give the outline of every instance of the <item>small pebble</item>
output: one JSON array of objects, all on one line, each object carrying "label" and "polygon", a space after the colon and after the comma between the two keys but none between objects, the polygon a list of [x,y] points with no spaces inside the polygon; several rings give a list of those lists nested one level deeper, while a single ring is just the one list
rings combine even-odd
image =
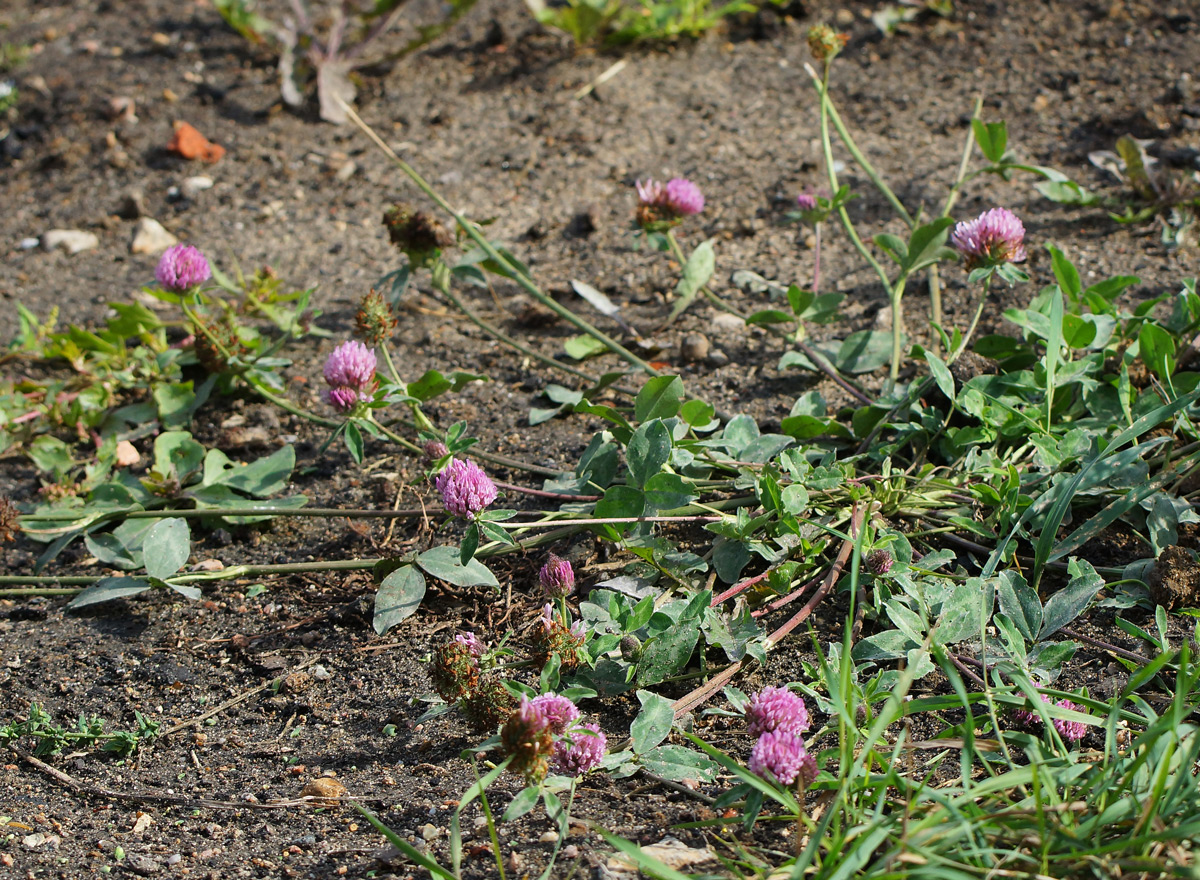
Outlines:
[{"label": "small pebble", "polygon": [[29,250],[37,247],[39,243],[39,239],[35,237],[27,237],[22,239],[19,244],[20,249],[25,250]]},{"label": "small pebble", "polygon": [[558,833],[551,830],[542,833],[539,838],[539,842],[544,843],[555,843],[558,841],[559,837]]},{"label": "small pebble", "polygon": [[709,366],[714,367],[719,367],[727,365],[730,360],[729,356],[722,350],[718,349],[713,349],[704,362]]},{"label": "small pebble", "polygon": [[177,237],[164,228],[158,221],[148,217],[142,217],[136,225],[133,239],[130,245],[130,252],[134,254],[157,254],[178,243]]},{"label": "small pebble", "polygon": [[419,829],[420,836],[426,841],[431,841],[439,837],[441,833],[441,830],[432,824],[427,823]]},{"label": "small pebble", "polygon": [[709,355],[710,345],[708,338],[700,333],[689,333],[682,338],[680,350],[681,358],[686,362],[692,362],[704,360]]},{"label": "small pebble", "polygon": [[711,328],[714,332],[719,334],[737,332],[744,330],[745,326],[745,321],[737,316],[722,312],[713,317],[711,321]]},{"label": "small pebble", "polygon": [[563,858],[570,859],[574,859],[578,857],[579,853],[578,847],[573,844],[568,844],[562,849],[561,854]]},{"label": "small pebble", "polygon": [[99,246],[99,239],[95,234],[84,230],[52,229],[45,233],[41,239],[42,247],[49,252],[61,246],[68,254],[73,255]]},{"label": "small pebble", "polygon": [[316,681],[327,681],[332,678],[332,674],[322,665],[317,665],[313,667],[311,675]]},{"label": "small pebble", "polygon": [[173,854],[167,858],[167,864],[172,866],[177,864],[182,861],[182,854]]}]

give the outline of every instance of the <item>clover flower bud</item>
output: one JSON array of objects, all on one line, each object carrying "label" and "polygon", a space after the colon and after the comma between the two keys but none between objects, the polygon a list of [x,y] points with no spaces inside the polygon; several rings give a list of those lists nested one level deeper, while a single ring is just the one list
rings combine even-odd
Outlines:
[{"label": "clover flower bud", "polygon": [[749,765],[750,771],[764,778],[771,778],[784,785],[790,785],[800,778],[804,788],[816,777],[815,759],[807,753],[801,738],[793,733],[777,730],[762,733],[752,750]]},{"label": "clover flower bud", "polygon": [[607,742],[605,735],[595,723],[578,724],[569,730],[565,739],[558,741],[555,746],[552,762],[555,770],[561,774],[574,777],[582,775],[599,766],[604,756]]},{"label": "clover flower bud", "polygon": [[[1053,725],[1063,739],[1073,744],[1083,739],[1087,732],[1087,725],[1082,722],[1054,718]],[[1054,704],[1057,708],[1074,711],[1083,711],[1082,707],[1068,700],[1064,699]]]},{"label": "clover flower bud", "polygon": [[446,444],[439,440],[428,440],[422,445],[422,449],[426,457],[427,463],[431,464],[441,459],[450,453]]},{"label": "clover flower bud", "polygon": [[826,24],[818,24],[811,27],[807,34],[807,41],[811,52],[815,60],[825,62],[835,57],[847,43],[849,38],[847,34],[838,33]]},{"label": "clover flower bud", "polygon": [[619,647],[622,658],[629,662],[635,661],[640,654],[642,645],[635,635],[626,635],[620,640]]},{"label": "clover flower bud", "polygon": [[890,570],[895,560],[891,552],[882,548],[873,551],[866,556],[866,566],[871,573],[877,576],[881,576],[887,574]]},{"label": "clover flower bud", "polygon": [[435,486],[441,497],[443,505],[449,513],[472,521],[497,498],[498,490],[482,469],[471,461],[463,459],[451,459],[435,479]]},{"label": "clover flower bud", "polygon": [[199,249],[189,245],[173,245],[163,252],[155,270],[156,280],[163,289],[176,293],[183,293],[197,286],[211,278],[211,269],[205,256]]},{"label": "clover flower bud", "polygon": [[575,577],[570,561],[551,553],[548,560],[541,568],[539,572],[539,580],[545,595],[551,598],[560,598],[568,596],[573,590],[575,586]]},{"label": "clover flower bud", "polygon": [[801,211],[815,211],[818,207],[818,201],[816,196],[809,192],[803,192],[797,195],[797,205]]},{"label": "clover flower bud", "polygon": [[802,698],[785,687],[766,687],[750,698],[745,709],[748,733],[752,736],[759,736],[767,732],[778,731],[799,735],[810,727],[810,719],[806,706]]},{"label": "clover flower bud", "polygon": [[355,334],[372,346],[380,346],[391,338],[393,332],[399,324],[391,306],[383,296],[372,288],[360,301],[355,317]]},{"label": "clover flower bud", "polygon": [[546,603],[540,618],[541,630],[536,630],[531,640],[535,659],[543,664],[549,661],[551,655],[559,657],[561,668],[568,670],[576,668],[581,663],[586,637],[586,630],[582,620],[569,626],[556,615],[553,603]]},{"label": "clover flower bud", "polygon": [[1025,261],[1027,255],[1023,242],[1025,231],[1022,221],[1006,208],[995,208],[984,212],[975,220],[959,222],[955,227],[950,237],[950,245],[961,254],[968,270],[983,267],[997,266],[1005,263]]}]

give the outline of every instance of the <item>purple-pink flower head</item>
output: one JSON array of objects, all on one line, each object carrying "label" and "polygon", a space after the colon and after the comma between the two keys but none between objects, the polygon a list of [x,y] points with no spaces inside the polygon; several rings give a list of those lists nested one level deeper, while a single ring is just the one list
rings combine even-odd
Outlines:
[{"label": "purple-pink flower head", "polygon": [[818,209],[818,203],[817,198],[812,192],[803,192],[798,195],[796,200],[800,211],[812,211]]},{"label": "purple-pink flower head", "polygon": [[575,576],[570,562],[552,553],[547,561],[541,568],[539,572],[539,580],[546,597],[559,598],[568,596],[575,588]]},{"label": "purple-pink flower head", "polygon": [[950,243],[963,256],[966,266],[970,270],[981,267],[989,267],[1011,262],[1023,262],[1026,258],[1026,252],[1023,242],[1025,231],[1021,220],[1006,208],[996,208],[983,212],[976,220],[959,222],[950,237]]},{"label": "purple-pink flower head", "polygon": [[784,731],[768,731],[760,736],[752,750],[748,768],[754,773],[765,778],[771,778],[784,785],[790,785],[800,777],[804,788],[816,777],[815,759],[807,753],[802,740],[798,735]]},{"label": "purple-pink flower head", "polygon": [[485,649],[484,643],[480,640],[476,634],[469,632],[456,634],[454,641],[466,648],[471,655],[477,659],[481,657]]},{"label": "purple-pink flower head", "polygon": [[657,206],[664,199],[665,191],[663,185],[653,179],[648,179],[644,181],[639,180],[635,182],[635,186],[638,196],[640,205],[645,206]]},{"label": "purple-pink flower head", "polygon": [[686,178],[673,178],[665,184],[649,179],[635,182],[639,201],[636,213],[637,223],[646,230],[663,231],[677,224],[685,217],[700,213],[705,205],[705,199],[698,186]]},{"label": "purple-pink flower head", "polygon": [[365,388],[373,383],[377,362],[374,351],[358,340],[347,340],[336,347],[326,360],[323,372],[326,383],[332,387],[344,387]]},{"label": "purple-pink flower head", "polygon": [[161,256],[155,271],[155,277],[160,286],[166,290],[177,293],[186,292],[211,278],[211,269],[205,255],[198,249],[189,245],[175,245],[168,248]]},{"label": "purple-pink flower head", "polygon": [[359,404],[371,400],[375,384],[376,357],[373,350],[356,340],[349,340],[338,345],[326,360],[323,372],[324,378],[329,387],[324,396],[326,401],[340,413],[351,413]]},{"label": "purple-pink flower head", "polygon": [[705,199],[698,186],[687,178],[673,178],[665,186],[665,204],[679,216],[691,216],[699,213],[704,209]]},{"label": "purple-pink flower head", "polygon": [[[1087,731],[1087,725],[1082,722],[1054,718],[1053,725],[1063,739],[1073,744],[1083,739]],[[1064,699],[1055,703],[1056,708],[1074,711],[1082,711],[1082,707],[1068,700]]]},{"label": "purple-pink flower head", "polygon": [[[1011,711],[1010,717],[1014,726],[1020,729],[1027,730],[1033,730],[1041,721],[1041,715],[1034,709],[1021,707]],[[1040,697],[1042,702],[1047,704],[1051,702],[1047,696],[1043,694]]]},{"label": "purple-pink flower head", "polygon": [[570,725],[580,717],[581,713],[574,703],[568,698],[550,693],[539,696],[530,701],[532,710],[538,712],[546,721],[553,733],[560,735],[565,733]]},{"label": "purple-pink flower head", "polygon": [[574,726],[567,733],[566,738],[556,742],[552,759],[552,764],[559,773],[570,776],[580,776],[600,765],[606,751],[606,737],[597,724],[587,723]]},{"label": "purple-pink flower head", "polygon": [[451,459],[435,480],[435,486],[441,497],[445,509],[450,513],[471,521],[495,500],[499,491],[483,470],[472,461],[461,459]]},{"label": "purple-pink flower head", "polygon": [[808,729],[810,725],[809,715],[803,699],[786,687],[766,687],[750,698],[745,709],[748,732],[751,736],[759,736],[768,732],[777,731],[799,735]]}]

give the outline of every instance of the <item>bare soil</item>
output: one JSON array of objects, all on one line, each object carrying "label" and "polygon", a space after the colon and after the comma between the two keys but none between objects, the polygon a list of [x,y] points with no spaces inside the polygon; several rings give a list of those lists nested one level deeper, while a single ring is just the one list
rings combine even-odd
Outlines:
[{"label": "bare soil", "polygon": [[[840,390],[805,373],[778,371],[779,342],[756,328],[727,328],[700,302],[668,329],[659,330],[678,271],[662,255],[630,248],[634,178],[686,175],[701,183],[709,206],[684,233],[685,246],[716,238],[718,290],[746,312],[765,304],[728,283],[739,268],[786,282],[810,282],[814,253],[785,217],[801,188],[822,185],[815,97],[805,72],[807,26],[828,19],[850,35],[832,90],[860,144],[908,205],[937,209],[957,167],[975,96],[989,119],[1007,118],[1013,150],[1028,162],[1060,168],[1093,190],[1112,187],[1086,160],[1125,133],[1156,140],[1164,161],[1194,162],[1200,145],[1200,105],[1192,88],[1200,15],[1193,2],[957,2],[953,19],[928,18],[884,40],[863,3],[808,2],[746,19],[696,42],[628,52],[626,68],[582,99],[574,96],[619,57],[575,48],[538,27],[519,4],[483,0],[460,24],[422,52],[365,72],[359,99],[360,114],[472,218],[496,218],[492,229],[564,303],[587,313],[568,285],[579,278],[608,293],[698,397],[776,429],[798,395],[816,386],[834,406],[848,402]],[[491,632],[529,625],[537,614],[536,558],[501,565],[503,594],[433,587],[419,614],[381,638],[370,629],[371,581],[363,575],[286,576],[247,599],[248,582],[213,585],[198,604],[158,594],[66,614],[60,598],[0,602],[0,723],[25,717],[35,701],[61,720],[99,713],[115,727],[131,727],[135,709],[173,726],[293,673],[124,762],[89,752],[50,760],[86,787],[237,802],[243,809],[196,809],[78,792],[8,754],[0,768],[0,815],[8,817],[0,852],[14,876],[75,878],[111,871],[193,877],[407,877],[421,872],[378,856],[383,840],[351,809],[260,808],[298,795],[308,780],[331,773],[394,827],[443,858],[450,811],[472,777],[458,754],[478,741],[456,715],[417,725],[429,684],[420,659],[459,627]],[[155,257],[130,255],[133,195],[148,214],[225,265],[271,266],[293,286],[320,285],[314,301],[334,339],[296,346],[288,393],[315,409],[324,354],[350,331],[356,300],[398,263],[379,221],[387,204],[419,196],[357,132],[282,109],[273,58],[227,29],[207,2],[6,0],[0,7],[3,40],[36,44],[33,56],[14,75],[23,97],[0,159],[0,341],[16,332],[16,302],[65,322],[93,323],[151,279]],[[527,409],[550,377],[494,343],[421,289],[408,293],[395,342],[404,374],[465,368],[491,377],[429,407],[439,425],[465,418],[484,448],[543,466],[569,470],[598,424],[579,416],[529,427]],[[1102,213],[1058,208],[1020,179],[979,181],[958,205],[961,218],[999,204],[1018,212],[1028,229],[1030,286],[995,293],[984,326],[1003,330],[1002,312],[1053,279],[1044,242],[1063,248],[1090,283],[1115,274],[1139,275],[1131,301],[1173,290],[1200,268],[1195,251],[1166,251],[1154,226],[1119,227]],[[320,506],[387,506],[431,499],[419,461],[372,443],[363,469],[306,423],[250,399],[222,398],[203,410],[194,433],[240,458],[260,454],[238,426],[265,425],[274,444],[292,438],[300,460],[292,488]],[[198,534],[193,561],[276,562],[387,555],[425,539],[426,523],[351,525],[345,521],[279,520],[264,528]],[[680,791],[592,774],[581,787],[574,814],[642,843],[658,841],[673,824],[706,816],[706,806]],[[835,337],[873,326],[887,302],[842,235],[828,234],[822,255],[823,287],[846,293],[845,320],[817,332]],[[499,284],[498,299],[468,291],[475,307],[533,347],[556,355],[570,327],[519,321],[525,302],[515,288]],[[539,810],[500,832],[515,877],[540,873],[552,845],[538,840],[551,825]],[[174,120],[186,120],[228,151],[215,166],[188,163],[166,151]],[[797,679],[810,641],[798,634],[738,685],[745,689]],[[578,826],[556,875],[591,876],[608,856],[595,835]],[[1122,681],[1105,653],[1082,650],[1065,682],[1101,693]],[[856,220],[875,231],[901,231],[865,179],[847,169]],[[55,227],[95,231],[101,246],[73,256],[19,245]],[[21,456],[0,460],[0,490],[20,501],[38,490],[36,474]],[[947,323],[965,327],[974,302],[960,269],[945,271]],[[587,705],[611,736],[620,738],[638,704],[630,695]],[[695,724],[715,745],[744,755],[750,744],[722,719],[699,716]],[[24,540],[5,547],[4,571],[28,572],[40,547]],[[681,339],[703,333],[717,354],[694,364],[679,357]],[[821,639],[840,633],[843,617],[832,600],[812,620]],[[80,548],[56,562],[52,573],[99,573]],[[916,341],[927,341],[926,305],[916,290],[907,306]],[[1102,614],[1078,628],[1137,650]],[[1108,566],[1145,554],[1134,540],[1104,550]],[[110,118],[111,98],[134,98],[137,124]],[[176,190],[191,175],[211,175],[216,185],[187,199]],[[482,846],[467,853],[472,877],[495,873]],[[501,807],[520,784],[506,776],[491,791]],[[772,829],[755,832],[781,850],[787,843]],[[587,561],[598,551],[586,541],[572,550]],[[602,577],[583,568],[583,590]],[[674,832],[696,846],[700,832]]]}]

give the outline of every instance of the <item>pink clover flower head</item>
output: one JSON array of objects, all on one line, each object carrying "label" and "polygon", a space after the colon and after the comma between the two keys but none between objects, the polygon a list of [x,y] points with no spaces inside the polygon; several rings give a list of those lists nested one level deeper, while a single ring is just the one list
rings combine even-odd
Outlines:
[{"label": "pink clover flower head", "polygon": [[495,500],[498,494],[497,488],[483,470],[473,462],[465,459],[451,459],[435,479],[435,486],[440,495],[445,509],[453,515],[472,520]]},{"label": "pink clover flower head", "polygon": [[672,178],[665,186],[665,204],[679,216],[691,216],[699,213],[704,209],[705,199],[698,186],[687,178]]},{"label": "pink clover flower head", "polygon": [[803,192],[798,195],[796,200],[798,206],[801,211],[812,211],[818,209],[818,202],[816,196],[810,192]]},{"label": "pink clover flower head", "polygon": [[803,778],[805,787],[816,777],[815,759],[807,753],[802,740],[797,734],[778,730],[762,733],[752,750],[749,765],[750,771],[764,778],[771,778],[784,785],[791,785],[798,777]]},{"label": "pink clover flower head", "polygon": [[375,384],[376,357],[373,350],[357,340],[349,340],[336,347],[326,360],[323,371],[324,379],[330,387],[324,394],[324,400],[340,413],[349,414],[361,404],[371,400]]},{"label": "pink clover flower head", "polygon": [[984,212],[976,220],[959,222],[955,227],[950,237],[950,243],[963,257],[968,269],[995,266],[1006,263],[1025,261],[1027,255],[1023,242],[1025,231],[1023,224],[1017,216],[1005,208],[995,208]]},{"label": "pink clover flower head", "polygon": [[705,199],[698,186],[686,178],[674,178],[664,184],[652,179],[635,181],[639,201],[636,213],[637,224],[648,231],[664,231],[677,224],[685,217],[700,213],[705,205]]},{"label": "pink clover flower head", "polygon": [[476,634],[469,632],[457,634],[454,639],[455,642],[465,647],[471,655],[477,659],[481,657],[485,649],[484,643],[480,640]]},{"label": "pink clover flower head", "polygon": [[573,777],[585,774],[599,765],[603,759],[606,749],[606,736],[594,722],[574,726],[568,732],[566,738],[556,742],[551,764],[559,773]]},{"label": "pink clover flower head", "polygon": [[[1012,710],[1010,717],[1014,726],[1020,729],[1027,730],[1033,730],[1041,721],[1041,716],[1033,709],[1023,707]],[[1041,701],[1047,704],[1051,702],[1047,695],[1041,694]]]},{"label": "pink clover flower head", "polygon": [[552,732],[559,735],[566,733],[572,723],[581,717],[581,713],[574,703],[568,698],[550,693],[540,695],[530,701],[533,710],[539,712],[546,720]]},{"label": "pink clover flower head", "polygon": [[798,735],[810,728],[810,719],[804,700],[786,687],[766,687],[750,698],[745,709],[748,733],[752,736],[760,736],[769,732],[781,732]]},{"label": "pink clover flower head", "polygon": [[326,383],[332,387],[349,387],[361,390],[371,386],[374,380],[377,363],[374,351],[358,340],[347,340],[336,347],[326,360],[323,372]]},{"label": "pink clover flower head", "polygon": [[[1052,722],[1055,728],[1063,739],[1073,744],[1083,739],[1087,731],[1087,725],[1081,722],[1055,718]],[[1057,708],[1075,711],[1082,711],[1082,707],[1068,700],[1063,699],[1054,704]]]},{"label": "pink clover flower head", "polygon": [[186,292],[211,278],[211,268],[204,254],[198,249],[189,245],[173,245],[163,252],[155,270],[155,277],[160,286],[166,290],[177,293]]},{"label": "pink clover flower head", "polygon": [[554,598],[560,598],[568,596],[575,588],[575,576],[570,561],[551,553],[547,562],[539,570],[539,580],[546,596]]}]

